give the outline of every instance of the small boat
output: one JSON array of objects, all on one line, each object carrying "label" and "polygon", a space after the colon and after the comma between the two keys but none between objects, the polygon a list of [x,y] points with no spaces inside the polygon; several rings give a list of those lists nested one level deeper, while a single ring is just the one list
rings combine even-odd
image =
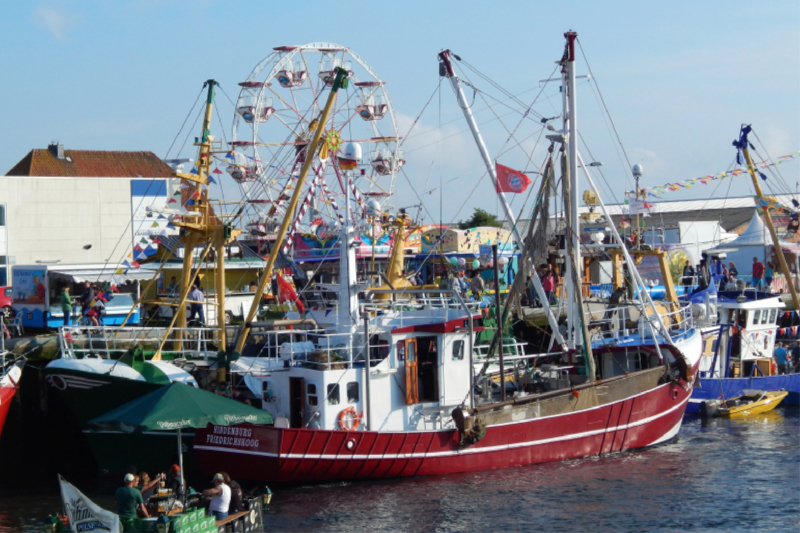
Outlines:
[{"label": "small boat", "polygon": [[772,410],[779,405],[788,394],[788,391],[776,391],[744,390],[742,395],[726,400],[715,400],[702,403],[702,411],[705,416],[711,416],[729,418],[739,418],[762,413]]}]

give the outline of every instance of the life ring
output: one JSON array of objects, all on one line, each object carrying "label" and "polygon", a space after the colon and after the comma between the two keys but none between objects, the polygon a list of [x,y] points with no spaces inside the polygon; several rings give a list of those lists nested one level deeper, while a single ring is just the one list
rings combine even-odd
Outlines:
[{"label": "life ring", "polygon": [[341,411],[338,417],[338,425],[340,429],[350,431],[356,430],[360,424],[361,417],[353,407],[348,407]]}]

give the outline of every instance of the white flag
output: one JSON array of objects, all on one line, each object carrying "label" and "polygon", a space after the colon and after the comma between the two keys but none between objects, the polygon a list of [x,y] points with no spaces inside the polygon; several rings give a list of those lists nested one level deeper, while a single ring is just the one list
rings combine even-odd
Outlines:
[{"label": "white flag", "polygon": [[121,533],[122,529],[120,525],[119,516],[98,506],[71,484],[59,475],[62,499],[65,511],[69,519],[70,529],[72,533],[95,531],[115,533]]}]

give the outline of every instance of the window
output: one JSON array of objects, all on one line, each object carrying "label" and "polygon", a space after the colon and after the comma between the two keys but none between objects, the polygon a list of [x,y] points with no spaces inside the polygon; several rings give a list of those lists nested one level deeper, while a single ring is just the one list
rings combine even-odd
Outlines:
[{"label": "window", "polygon": [[753,313],[753,323],[754,325],[759,324],[760,318],[761,310],[754,310]]},{"label": "window", "polygon": [[309,406],[317,406],[318,402],[317,389],[315,384],[309,383],[307,386],[307,402]]},{"label": "window", "polygon": [[0,204],[0,226],[5,226],[6,224],[5,217],[6,208],[5,204]]},{"label": "window", "polygon": [[405,341],[401,340],[397,342],[397,360],[400,361],[405,361]]},{"label": "window", "polygon": [[463,360],[464,356],[464,340],[455,340],[453,343],[453,350],[452,354],[453,360]]},{"label": "window", "polygon": [[767,324],[769,314],[767,310],[763,310],[761,320],[761,324]]},{"label": "window", "polygon": [[340,402],[340,393],[338,384],[329,384],[327,387],[327,393],[326,397],[328,405],[338,405]]},{"label": "window", "polygon": [[771,311],[770,309],[770,314],[769,323],[773,325],[776,324],[777,312],[777,310],[776,309],[772,309]]},{"label": "window", "polygon": [[357,403],[359,400],[359,386],[358,382],[348,382],[346,388],[347,386],[347,393],[348,403]]}]

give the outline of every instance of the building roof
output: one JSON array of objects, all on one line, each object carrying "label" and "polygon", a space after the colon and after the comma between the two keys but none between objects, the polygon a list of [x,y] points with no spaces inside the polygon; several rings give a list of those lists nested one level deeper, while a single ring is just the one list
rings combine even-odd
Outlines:
[{"label": "building roof", "polygon": [[[645,219],[646,226],[670,227],[682,222],[716,221],[727,231],[741,232],[751,220],[756,209],[755,201],[752,196],[711,199],[660,201],[647,201],[653,206],[649,210],[650,216]],[[619,226],[620,219],[623,215],[627,216],[628,206],[623,204],[607,204],[606,208],[615,225]],[[795,195],[772,195],[782,205],[790,206]],[[518,220],[520,231],[524,233],[527,226],[528,220]],[[777,216],[772,216],[777,226],[785,226],[787,222],[781,222]],[[589,211],[586,206],[582,206],[578,208],[581,214]],[[601,213],[600,207],[596,207],[594,212]],[[551,222],[549,230],[556,226]],[[559,216],[563,216],[563,212],[559,212]],[[553,213],[551,205],[551,218]]]},{"label": "building roof", "polygon": [[63,146],[54,144],[45,149],[33,149],[5,175],[12,176],[80,177],[118,177],[133,178],[139,176],[146,178],[161,177],[173,177],[173,170],[152,152],[140,151],[106,151],[84,150],[65,150]]}]

